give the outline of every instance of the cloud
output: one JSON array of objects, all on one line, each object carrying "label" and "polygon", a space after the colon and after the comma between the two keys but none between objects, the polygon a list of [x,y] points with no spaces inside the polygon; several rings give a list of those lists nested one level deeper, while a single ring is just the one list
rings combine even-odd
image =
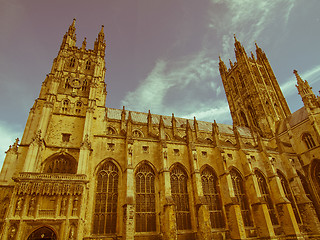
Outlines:
[{"label": "cloud", "polygon": [[0,170],[2,167],[5,156],[5,151],[7,151],[9,147],[9,145],[12,145],[15,141],[15,140],[18,136],[22,136],[22,129],[20,125],[15,125],[17,126],[12,125],[12,123],[8,123],[3,121],[0,121],[0,166]]},{"label": "cloud", "polygon": [[214,105],[217,106],[212,108],[201,109],[192,113],[182,116],[182,118],[192,119],[195,115],[198,120],[200,120],[213,122],[214,119],[218,122],[231,124],[231,119],[230,114],[229,107],[226,101],[220,101],[219,104]]},{"label": "cloud", "polygon": [[[280,26],[285,27],[289,21],[290,13],[295,4],[295,0],[272,0],[268,1],[246,0],[211,0],[212,6],[211,20],[207,27],[212,28],[216,28],[222,35],[223,52],[222,57],[230,56],[232,52],[232,44],[233,40],[232,37],[235,33],[239,39],[246,42],[250,47],[256,41],[269,26],[275,27],[276,26]],[[222,9],[222,5],[226,10],[220,13],[214,7],[218,4]]]},{"label": "cloud", "polygon": [[[147,111],[149,108],[153,113],[166,114],[171,114],[173,109],[172,104],[177,104],[177,101],[184,102],[183,106],[189,105],[191,101],[196,101],[196,99],[190,99],[185,92],[192,87],[195,94],[199,93],[199,89],[204,88],[205,84],[207,89],[211,89],[213,96],[216,89],[212,87],[216,85],[212,81],[213,77],[218,76],[217,68],[218,62],[207,56],[206,51],[200,51],[195,55],[185,56],[176,60],[166,61],[162,59],[159,59],[150,73],[140,84],[137,89],[128,93],[122,101],[121,103],[129,109],[139,111]],[[180,114],[183,114],[184,110],[180,109]],[[179,115],[179,110],[174,112]]]}]

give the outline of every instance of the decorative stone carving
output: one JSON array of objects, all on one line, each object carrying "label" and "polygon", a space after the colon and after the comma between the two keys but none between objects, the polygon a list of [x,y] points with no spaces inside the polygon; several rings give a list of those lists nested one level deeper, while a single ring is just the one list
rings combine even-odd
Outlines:
[{"label": "decorative stone carving", "polygon": [[9,230],[8,239],[9,240],[14,240],[16,235],[17,229],[18,228],[14,225],[12,225]]},{"label": "decorative stone carving", "polygon": [[67,197],[63,197],[61,202],[60,215],[61,216],[65,216],[66,215],[67,203]]},{"label": "decorative stone carving", "polygon": [[34,213],[36,205],[36,197],[34,196],[32,196],[29,202],[28,216],[32,216]]},{"label": "decorative stone carving", "polygon": [[76,196],[73,201],[73,204],[72,215],[75,216],[77,215],[78,206],[78,202],[79,202],[78,196]]},{"label": "decorative stone carving", "polygon": [[91,144],[89,140],[89,136],[90,135],[86,134],[83,141],[81,145],[81,149],[85,149],[90,150],[91,148]]}]

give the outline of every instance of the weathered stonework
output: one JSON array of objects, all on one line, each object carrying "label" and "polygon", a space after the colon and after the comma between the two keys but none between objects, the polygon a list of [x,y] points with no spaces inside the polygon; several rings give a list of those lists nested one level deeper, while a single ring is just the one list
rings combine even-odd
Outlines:
[{"label": "weathered stonework", "polygon": [[74,239],[99,240],[103,239],[150,240],[263,239],[320,239],[320,158],[319,143],[320,106],[319,98],[314,95],[307,81],[303,81],[295,70],[297,88],[305,107],[291,114],[265,54],[257,45],[256,56],[248,56],[239,41],[235,39],[236,62],[228,68],[220,58],[219,68],[233,119],[234,126],[179,118],[173,116],[165,116],[105,107],[106,95],[105,72],[105,44],[103,26],[97,38],[93,50],[86,49],[86,38],[80,48],[76,48],[75,24],[74,20],[63,39],[58,55],[54,60],[52,69],[44,81],[38,98],[31,109],[20,145],[18,139],[8,150],[0,176],[0,239]]}]

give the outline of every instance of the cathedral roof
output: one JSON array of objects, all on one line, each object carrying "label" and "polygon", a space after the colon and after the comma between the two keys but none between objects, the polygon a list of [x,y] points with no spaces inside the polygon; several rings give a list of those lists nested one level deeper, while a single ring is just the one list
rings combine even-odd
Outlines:
[{"label": "cathedral roof", "polygon": [[[132,111],[130,111],[132,120],[135,123],[147,124],[148,118],[148,113]],[[160,121],[160,116],[162,117],[165,127],[172,127],[172,116],[162,116],[164,115],[151,114],[152,120],[152,124],[159,125]],[[121,120],[122,109],[106,108],[107,114],[107,118],[115,120]],[[192,129],[194,130],[194,119],[189,119],[174,117],[176,121],[176,126],[181,128],[185,128],[188,120]],[[233,129],[232,125],[218,123],[219,133],[234,135]],[[212,122],[199,121],[197,120],[199,131],[203,131],[212,132]],[[238,132],[239,130],[240,135],[250,137],[251,136],[250,129],[245,127],[238,127]],[[126,119],[127,120],[129,115],[129,111],[125,109]]]},{"label": "cathedral roof", "polygon": [[290,126],[291,127],[292,127],[302,122],[306,119],[308,118],[308,113],[304,106],[301,108],[288,117],[284,119],[279,121],[278,126],[278,134],[279,134],[287,130],[286,122],[288,122]]}]

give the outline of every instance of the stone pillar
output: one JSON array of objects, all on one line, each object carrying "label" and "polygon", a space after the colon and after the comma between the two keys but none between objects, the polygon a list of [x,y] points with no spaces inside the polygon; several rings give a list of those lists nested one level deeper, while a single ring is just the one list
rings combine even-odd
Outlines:
[{"label": "stone pillar", "polygon": [[80,148],[79,161],[78,160],[77,174],[87,174],[88,166],[87,166],[89,161],[89,157],[91,149],[91,143],[90,143],[88,138],[88,134],[85,136]]},{"label": "stone pillar", "polygon": [[211,239],[212,236],[211,231],[210,215],[206,203],[203,193],[201,179],[201,177],[198,165],[198,158],[197,153],[195,148],[189,150],[190,154],[189,158],[190,158],[191,163],[192,167],[192,176],[191,174],[194,195],[197,214],[197,238],[198,240],[202,240]]},{"label": "stone pillar", "polygon": [[165,144],[161,144],[160,156],[162,163],[162,168],[163,168],[160,172],[160,181],[161,189],[162,195],[161,193],[160,206],[163,206],[161,220],[162,218],[162,224],[160,224],[161,231],[164,240],[177,240],[177,228],[176,223],[175,204],[171,195],[171,189],[170,172],[168,168],[168,159],[167,148]]},{"label": "stone pillar", "polygon": [[46,101],[44,104],[40,118],[39,125],[36,132],[34,137],[31,142],[28,149],[27,156],[26,155],[23,171],[26,172],[34,172],[38,166],[37,161],[39,157],[38,155],[42,148],[43,144],[43,140],[44,136],[46,136],[47,129],[53,106],[53,102]]},{"label": "stone pillar", "polygon": [[247,195],[252,207],[252,213],[256,227],[259,238],[271,238],[275,237],[274,229],[272,223],[266,203],[262,197],[259,187],[257,179],[252,169],[250,156],[245,154],[244,152],[240,150],[240,155],[247,164],[244,164],[245,178],[246,179],[245,183],[246,191]]},{"label": "stone pillar", "polygon": [[125,175],[126,197],[125,203],[123,206],[123,239],[128,240],[134,240],[135,228],[135,217],[134,196],[134,174],[132,165],[133,157],[133,143],[131,140],[127,141],[126,147],[127,157],[127,164],[126,170],[124,174]]},{"label": "stone pillar", "polygon": [[296,171],[294,166],[296,164],[294,159],[289,159],[289,171],[292,177],[290,179],[290,184],[292,191],[293,194],[296,201],[299,212],[302,219],[303,227],[302,231],[307,234],[311,234],[320,235],[320,225],[319,220],[316,213],[313,205],[310,199],[306,196],[301,180]]},{"label": "stone pillar", "polygon": [[274,160],[271,156],[265,160],[265,166],[267,170],[267,175],[269,180],[269,184],[272,197],[276,206],[279,218],[280,224],[282,228],[285,235],[288,236],[299,236],[301,235],[298,224],[295,217],[291,204],[285,196],[284,191],[281,184],[281,181],[276,172],[274,165]]},{"label": "stone pillar", "polygon": [[246,239],[246,234],[242,216],[240,207],[239,203],[235,197],[235,194],[233,188],[231,176],[227,167],[227,157],[223,155],[225,154],[220,152],[220,159],[217,161],[222,164],[220,166],[222,174],[219,176],[220,182],[220,189],[221,193],[222,201],[225,207],[227,219],[228,226],[230,231],[230,239]]}]

